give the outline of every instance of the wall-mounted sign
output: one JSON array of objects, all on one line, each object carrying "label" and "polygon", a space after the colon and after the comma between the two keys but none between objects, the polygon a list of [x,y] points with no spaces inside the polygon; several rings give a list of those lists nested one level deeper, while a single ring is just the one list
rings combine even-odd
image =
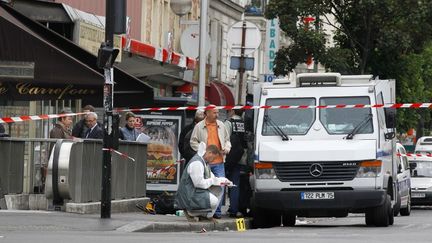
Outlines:
[{"label": "wall-mounted sign", "polygon": [[279,37],[280,33],[279,24],[279,20],[275,18],[276,19],[267,20],[266,35],[265,57],[265,73],[268,74],[273,74],[274,62],[274,60],[276,56],[276,54],[279,49]]},{"label": "wall-mounted sign", "polygon": [[35,84],[31,82],[0,82],[0,100],[6,100],[10,99],[17,100],[26,100],[30,101],[35,100],[59,100],[76,99],[80,99],[86,97],[93,97],[97,95],[101,95],[102,91],[101,87],[95,86],[85,86],[69,84],[47,85]]}]

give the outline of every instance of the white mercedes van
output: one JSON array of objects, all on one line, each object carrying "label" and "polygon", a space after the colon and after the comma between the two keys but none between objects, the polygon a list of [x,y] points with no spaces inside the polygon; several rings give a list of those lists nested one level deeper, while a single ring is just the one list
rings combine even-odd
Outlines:
[{"label": "white mercedes van", "polygon": [[[269,109],[258,109],[256,120],[255,153],[254,174],[252,179],[253,195],[252,202],[253,214],[253,223],[255,227],[271,227],[281,224],[281,217],[284,226],[293,226],[296,222],[296,216],[307,217],[344,217],[351,213],[365,213],[366,225],[385,227],[394,223],[393,207],[397,200],[397,158],[395,136],[395,110],[381,107],[382,104],[395,104],[395,81],[374,79],[369,75],[346,76],[335,73],[310,73],[297,75],[284,83],[280,82],[261,86],[258,105]],[[378,105],[377,109],[362,105]]]}]

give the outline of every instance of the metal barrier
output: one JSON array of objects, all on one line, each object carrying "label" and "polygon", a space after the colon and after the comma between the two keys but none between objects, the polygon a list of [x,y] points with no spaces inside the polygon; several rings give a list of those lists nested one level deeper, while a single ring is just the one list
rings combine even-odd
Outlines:
[{"label": "metal barrier", "polygon": [[[13,193],[44,193],[44,186],[46,181],[45,177],[51,150],[58,139],[32,139],[0,138],[0,184],[4,194]],[[71,162],[66,166],[67,171],[59,171],[57,181],[67,187],[68,193],[65,199],[69,199],[73,202],[95,202],[100,201],[102,162],[102,140],[84,140],[77,142],[63,140],[72,143],[69,160]],[[135,162],[114,154],[112,156],[112,198],[117,199],[136,198],[146,196],[146,175],[147,153],[147,144],[135,142],[120,141],[119,151],[129,155],[135,159]]]}]

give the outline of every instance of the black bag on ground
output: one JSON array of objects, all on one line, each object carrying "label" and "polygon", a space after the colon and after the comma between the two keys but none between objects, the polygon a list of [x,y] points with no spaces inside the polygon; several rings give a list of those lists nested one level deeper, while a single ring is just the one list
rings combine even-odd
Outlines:
[{"label": "black bag on ground", "polygon": [[232,129],[231,130],[230,143],[231,141],[231,149],[229,153],[227,154],[226,159],[226,163],[228,166],[231,165],[238,164],[242,157],[244,152],[247,147],[247,143],[245,139],[245,123],[241,120],[234,119],[230,119]]},{"label": "black bag on ground", "polygon": [[166,192],[156,195],[152,198],[152,202],[154,203],[155,209],[156,214],[175,214],[176,210],[174,209],[175,193]]}]

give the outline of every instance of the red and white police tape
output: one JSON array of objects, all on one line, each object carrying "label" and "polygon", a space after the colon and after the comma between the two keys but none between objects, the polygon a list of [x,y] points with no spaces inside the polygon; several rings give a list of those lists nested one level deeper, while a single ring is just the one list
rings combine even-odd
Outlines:
[{"label": "red and white police tape", "polygon": [[122,153],[118,151],[111,148],[104,148],[101,150],[106,151],[108,151],[113,152],[119,155],[124,158],[126,158],[134,162],[135,162],[135,159],[131,157],[124,153]]},{"label": "red and white police tape", "polygon": [[125,112],[129,111],[133,112],[144,111],[165,111],[188,110],[210,110],[214,109],[221,110],[241,109],[245,110],[258,109],[318,109],[341,108],[393,108],[397,109],[404,108],[413,108],[411,109],[420,108],[425,108],[432,109],[432,103],[398,103],[394,104],[376,104],[372,105],[368,104],[360,104],[348,105],[344,104],[330,105],[295,105],[263,106],[216,106],[212,105],[208,106],[197,106],[175,107],[159,107],[147,108],[125,109],[115,109],[115,111],[120,112]]},{"label": "red and white police tape", "polygon": [[[160,107],[146,108],[124,109],[116,109],[113,111],[121,112],[125,112],[129,111],[133,112],[146,111],[170,111],[193,110],[210,110],[215,109],[220,110],[243,109],[243,110],[262,109],[328,109],[335,108],[339,109],[354,108],[377,108],[412,109],[425,108],[432,109],[432,103],[398,103],[394,104],[376,104],[372,105],[368,104],[362,104],[348,105],[344,104],[330,105],[300,105],[292,106],[288,105],[268,106],[267,105],[263,106],[214,106],[213,105],[207,106],[197,106],[175,107]],[[14,117],[6,117],[0,118],[0,123],[12,123],[16,122],[29,121],[58,118],[68,116],[74,116],[86,114],[87,113],[80,113],[55,114],[47,115],[20,116]]]},{"label": "red and white police tape", "polygon": [[423,154],[407,153],[405,154],[397,153],[397,156],[402,157],[400,156],[415,157],[427,157],[432,158],[432,154],[428,153],[429,154]]},{"label": "red and white police tape", "polygon": [[3,123],[10,123],[28,121],[42,120],[49,119],[53,119],[63,117],[71,116],[75,116],[87,114],[87,112],[83,112],[79,113],[68,113],[58,114],[40,115],[24,116],[10,117],[6,117],[0,118],[0,124]]}]

